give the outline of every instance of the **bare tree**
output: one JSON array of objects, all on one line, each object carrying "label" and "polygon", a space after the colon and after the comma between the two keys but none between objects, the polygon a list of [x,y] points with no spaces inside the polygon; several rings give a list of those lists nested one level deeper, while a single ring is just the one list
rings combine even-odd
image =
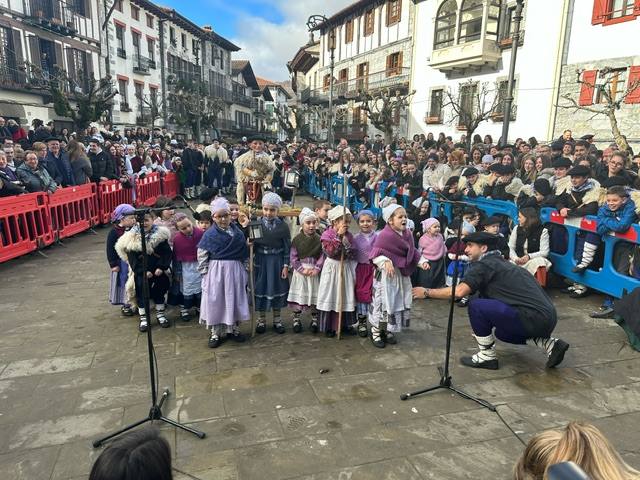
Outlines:
[{"label": "bare tree", "polygon": [[449,114],[448,122],[464,128],[466,132],[467,144],[467,148],[470,148],[470,144],[473,134],[481,123],[488,120],[494,116],[496,112],[500,112],[502,103],[497,85],[493,85],[487,82],[479,83],[471,79],[466,82],[460,84],[458,90],[454,91],[450,89],[445,90],[442,104],[442,108]]},{"label": "bare tree", "polygon": [[411,97],[415,94],[415,90],[407,93],[403,93],[399,90],[394,90],[387,88],[371,92],[360,90],[358,101],[361,102],[360,108],[366,113],[371,124],[376,128],[384,133],[385,143],[391,143],[393,139],[394,130],[399,114],[408,107]]},{"label": "bare tree", "polygon": [[171,118],[177,125],[190,127],[195,137],[199,138],[200,130],[215,127],[219,114],[225,109],[225,103],[221,98],[209,96],[206,83],[196,80],[192,81],[180,80],[176,84],[168,96],[168,104],[171,114]]},{"label": "bare tree", "polygon": [[292,141],[296,139],[300,136],[300,130],[304,122],[304,118],[307,111],[306,106],[292,105],[285,105],[283,109],[275,108],[275,112],[279,125],[286,133],[288,138]]},{"label": "bare tree", "polygon": [[98,120],[113,107],[113,98],[117,93],[110,75],[98,80],[86,76],[81,72],[77,72],[77,75],[71,76],[65,71],[57,67],[46,71],[39,65],[29,63],[24,66],[29,75],[30,86],[45,93],[49,101],[53,103],[54,110],[57,115],[70,118],[76,130],[82,130],[88,128],[91,123]]},{"label": "bare tree", "polygon": [[151,127],[155,127],[155,123],[158,119],[162,118],[163,108],[163,100],[159,98],[157,94],[155,95],[145,95],[140,99],[143,109],[141,113],[141,116],[144,122],[149,122]]},{"label": "bare tree", "polygon": [[[629,83],[624,91],[618,90],[617,73],[613,68],[607,66],[599,70],[596,77],[586,78],[582,69],[576,69],[577,80],[581,93],[584,89],[592,95],[586,105],[582,105],[580,99],[576,100],[571,94],[567,93],[561,97],[566,103],[558,104],[557,107],[574,111],[585,111],[591,113],[589,120],[599,116],[604,116],[608,118],[614,139],[620,150],[627,151],[629,147],[627,140],[620,131],[618,120],[616,115],[629,95],[637,94],[636,90],[640,88],[640,79]],[[596,103],[592,104],[594,91],[596,95]],[[600,81],[596,80],[599,76]]]}]

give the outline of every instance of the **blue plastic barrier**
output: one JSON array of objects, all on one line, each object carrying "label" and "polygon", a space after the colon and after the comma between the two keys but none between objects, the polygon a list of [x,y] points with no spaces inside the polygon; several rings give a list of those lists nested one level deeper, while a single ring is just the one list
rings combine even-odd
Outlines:
[{"label": "blue plastic barrier", "polygon": [[[518,209],[514,202],[489,199],[482,197],[471,198],[464,196],[461,201],[482,211],[488,216],[497,215],[502,215],[511,219],[515,225],[518,223]],[[443,216],[447,218],[450,223],[453,219],[453,205],[442,201],[435,193],[430,192],[428,197],[432,212],[432,216]]]},{"label": "blue plastic barrier", "polygon": [[580,274],[571,271],[576,264],[574,259],[578,232],[583,231],[596,232],[597,217],[566,218],[561,216],[556,209],[544,208],[541,212],[541,218],[542,222],[563,226],[568,235],[567,252],[563,254],[551,252],[549,258],[553,265],[553,271],[562,276],[589,287],[617,298],[621,298],[624,294],[632,291],[640,286],[640,279],[619,273],[614,267],[613,256],[616,246],[622,242],[627,242],[635,244],[640,244],[640,226],[635,224],[625,233],[612,233],[603,236],[601,248],[604,248],[603,267],[599,270],[588,269]]}]

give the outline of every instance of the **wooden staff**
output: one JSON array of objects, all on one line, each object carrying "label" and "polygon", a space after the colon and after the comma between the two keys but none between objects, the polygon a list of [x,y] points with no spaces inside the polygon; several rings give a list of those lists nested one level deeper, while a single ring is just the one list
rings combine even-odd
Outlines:
[{"label": "wooden staff", "polygon": [[254,271],[254,248],[253,241],[249,241],[249,251],[250,255],[249,262],[249,286],[251,294],[251,337],[253,338],[255,335],[255,331],[256,327],[255,322],[255,300]]},{"label": "wooden staff", "polygon": [[[343,312],[345,282],[344,281],[344,272],[345,252],[344,243],[342,243],[341,256],[339,268],[339,285],[338,316],[338,328],[337,335],[339,341],[341,338],[341,331]],[[343,226],[346,221],[347,187],[347,178],[346,171],[343,172],[343,158],[344,149],[340,156],[340,170],[343,175],[343,217]],[[341,241],[344,242],[344,236]]]}]

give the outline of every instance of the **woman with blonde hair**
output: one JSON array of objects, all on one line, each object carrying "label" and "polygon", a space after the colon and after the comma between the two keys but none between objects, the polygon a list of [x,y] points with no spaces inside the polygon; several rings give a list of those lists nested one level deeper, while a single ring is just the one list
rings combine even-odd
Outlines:
[{"label": "woman with blonde hair", "polygon": [[640,480],[640,472],[627,465],[602,433],[594,425],[576,422],[571,422],[562,430],[548,430],[535,435],[529,442],[514,469],[514,480],[548,480],[547,472],[549,467],[558,463],[567,462],[574,462],[586,473],[591,480]]}]

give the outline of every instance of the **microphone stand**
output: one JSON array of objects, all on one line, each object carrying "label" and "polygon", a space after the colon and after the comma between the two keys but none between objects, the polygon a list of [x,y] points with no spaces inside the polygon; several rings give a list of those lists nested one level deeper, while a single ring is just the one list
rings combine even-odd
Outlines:
[{"label": "microphone stand", "polygon": [[[205,438],[206,434],[164,416],[162,412],[162,407],[170,392],[168,388],[165,388],[158,403],[156,379],[158,375],[154,362],[155,352],[152,337],[152,329],[149,323],[147,330],[147,340],[151,395],[151,405],[148,416],[119,430],[99,439],[95,440],[92,444],[94,448],[98,448],[105,442],[113,438],[148,422],[159,420],[191,433],[201,439]],[[146,245],[146,233],[144,230],[144,221],[145,215],[153,212],[165,210],[162,208],[154,209],[150,208],[144,208],[135,210],[136,217],[141,234],[142,261],[143,272],[146,276],[148,265],[148,257]],[[142,284],[143,290],[142,294],[143,302],[143,307],[149,319],[150,311],[149,300],[150,296],[148,280],[145,278]]]},{"label": "microphone stand", "polygon": [[[453,322],[455,301],[455,292],[458,281],[459,271],[458,263],[460,251],[456,250],[454,262],[454,270],[452,280],[449,315],[447,324],[446,341],[444,368],[440,366],[438,368],[440,375],[439,383],[410,393],[405,393],[400,396],[401,401],[426,393],[442,389],[450,390],[464,398],[475,402],[493,412],[496,412],[496,407],[485,400],[474,396],[460,389],[454,385],[449,371]],[[458,201],[450,200],[439,192],[433,192],[440,197],[439,202],[450,204],[454,207],[454,219],[456,218],[455,207],[463,207],[468,204],[463,201]],[[463,217],[464,208],[459,208],[458,219],[458,223],[456,235],[456,243],[460,242],[461,238]]]}]

